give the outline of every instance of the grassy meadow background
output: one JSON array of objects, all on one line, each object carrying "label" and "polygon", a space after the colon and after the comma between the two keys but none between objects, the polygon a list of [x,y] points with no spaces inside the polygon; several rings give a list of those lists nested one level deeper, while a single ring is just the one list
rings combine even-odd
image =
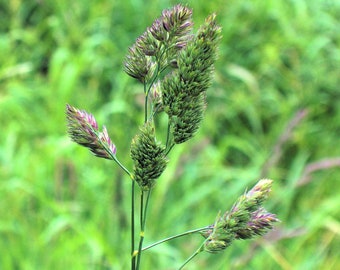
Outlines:
[{"label": "grassy meadow background", "polygon": [[[146,244],[177,233],[211,224],[220,210],[224,211],[231,207],[236,198],[262,178],[274,179],[273,191],[265,206],[268,210],[277,214],[281,221],[273,232],[262,239],[236,242],[224,252],[217,254],[202,253],[185,269],[282,269],[287,270],[340,269],[340,21],[340,1],[336,0],[255,0],[251,1],[225,0],[190,0],[181,2],[193,8],[196,29],[211,12],[217,12],[219,22],[224,30],[213,84],[208,93],[208,106],[205,119],[197,136],[186,144],[176,146],[170,157],[170,163],[152,193],[147,224]],[[128,168],[132,168],[129,153],[130,142],[143,121],[142,86],[123,72],[122,65],[127,49],[164,9],[179,3],[174,1],[110,0],[95,1],[37,0],[0,0],[0,264],[0,269],[55,269],[129,269],[130,254],[129,225],[130,181],[113,162],[95,158],[85,149],[71,142],[66,133],[65,103],[93,112],[100,126],[105,124],[118,149],[117,156]],[[175,240],[145,252],[142,261],[142,269],[177,269],[202,241],[199,234]]]}]

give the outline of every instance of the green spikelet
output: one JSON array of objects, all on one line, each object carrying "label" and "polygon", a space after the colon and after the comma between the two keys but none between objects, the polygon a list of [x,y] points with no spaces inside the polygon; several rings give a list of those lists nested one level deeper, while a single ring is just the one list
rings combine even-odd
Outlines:
[{"label": "green spikelet", "polygon": [[138,183],[142,190],[147,190],[151,189],[154,185],[156,180],[162,173],[166,167],[167,159],[165,153],[165,147],[160,143],[156,141],[154,127],[151,122],[147,122],[141,129],[141,132],[132,140],[131,147],[131,156],[134,162],[134,177],[137,183]]},{"label": "green spikelet", "polygon": [[220,38],[220,27],[216,25],[215,15],[211,15],[200,29],[195,37],[193,37],[179,53],[176,62],[178,68],[165,77],[161,84],[162,97],[164,110],[169,116],[171,123],[174,142],[178,144],[185,142],[194,136],[199,128],[201,122],[203,118],[206,105],[205,99],[207,90],[210,85],[212,76],[213,64],[216,58],[217,45]]},{"label": "green spikelet", "polygon": [[[203,119],[204,113],[206,106],[205,97],[205,93],[202,93],[198,96],[190,99],[190,102],[185,100],[178,103],[178,111],[179,111],[178,115],[172,118],[172,130],[174,141],[177,144],[183,143],[193,137],[196,133]],[[184,96],[183,99],[188,98]]]},{"label": "green spikelet", "polygon": [[263,202],[268,198],[268,194],[271,190],[272,180],[266,179],[261,179],[250,191],[239,197],[235,204],[233,206],[230,211],[227,212],[221,217],[219,213],[216,219],[214,225],[210,226],[209,230],[205,231],[202,235],[207,239],[204,245],[205,251],[213,253],[221,251],[231,245],[234,240],[243,239],[250,239],[258,235],[263,235],[273,228],[273,224],[279,221],[276,216],[277,215],[267,212],[262,206]]}]

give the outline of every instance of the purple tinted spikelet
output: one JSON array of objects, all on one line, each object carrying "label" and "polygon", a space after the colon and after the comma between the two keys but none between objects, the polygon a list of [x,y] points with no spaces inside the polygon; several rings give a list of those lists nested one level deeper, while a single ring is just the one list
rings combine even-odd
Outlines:
[{"label": "purple tinted spikelet", "polygon": [[167,36],[166,31],[163,27],[163,25],[162,18],[158,18],[153,22],[152,26],[147,29],[148,32],[157,40],[161,42],[163,42],[166,40]]},{"label": "purple tinted spikelet", "polygon": [[171,9],[165,10],[162,13],[161,19],[163,27],[167,33],[167,40],[173,44],[177,47],[181,49],[183,47],[181,42],[185,42],[190,34],[193,26],[192,17],[192,10],[186,7],[179,4],[175,6]]},{"label": "purple tinted spikelet", "polygon": [[66,107],[66,112],[68,124],[68,132],[72,140],[77,143],[86,147],[93,147],[97,139],[96,134],[98,131],[98,125],[93,115],[88,113],[84,110],[80,110],[67,104]]},{"label": "purple tinted spikelet", "polygon": [[150,76],[152,76],[151,72],[152,64],[152,63],[143,50],[143,49],[140,48],[139,44],[134,44],[133,46],[129,48],[129,51],[125,59],[124,69],[127,74],[143,83],[147,81]]},{"label": "purple tinted spikelet", "polygon": [[238,199],[231,209],[222,216],[218,215],[214,224],[210,226],[207,230],[201,233],[206,239],[204,246],[206,251],[214,253],[222,250],[229,246],[234,240],[241,239],[250,239],[258,235],[263,235],[273,228],[273,224],[279,221],[276,216],[277,215],[267,212],[262,206],[263,202],[266,200],[271,189],[272,181],[267,179],[263,179],[258,182],[250,191],[238,198]]},{"label": "purple tinted spikelet", "polygon": [[231,215],[242,211],[251,213],[255,211],[261,207],[263,203],[268,197],[269,193],[271,190],[272,180],[266,179],[262,179],[250,190],[246,193],[238,198],[238,199],[232,208],[230,212]]},{"label": "purple tinted spikelet", "polygon": [[160,46],[158,41],[154,39],[154,38],[150,32],[146,31],[138,38],[137,39],[135,45],[147,56],[154,56],[158,51]]},{"label": "purple tinted spikelet", "polygon": [[153,22],[152,26],[147,29],[151,34],[154,38],[162,43],[169,45],[174,45],[179,48],[182,48],[182,46],[178,46],[180,43],[185,41],[190,35],[193,26],[192,17],[192,10],[186,7],[179,4],[170,9],[164,10],[161,16]]},{"label": "purple tinted spikelet", "polygon": [[100,133],[100,140],[105,143],[106,143],[109,148],[110,152],[114,154],[115,156],[116,152],[116,148],[114,144],[112,142],[108,134],[106,127],[104,125],[103,130],[103,131],[104,132]]},{"label": "purple tinted spikelet", "polygon": [[176,59],[178,51],[184,48],[187,42],[191,39],[192,23],[192,10],[182,5],[177,5],[170,9],[163,11],[162,15],[157,19],[153,23],[136,41],[129,49],[128,53],[125,58],[124,65],[125,72],[132,77],[143,83],[147,83],[152,78],[156,64],[158,66],[158,70],[162,70],[168,66],[176,67]]},{"label": "purple tinted spikelet", "polygon": [[268,212],[263,208],[261,208],[251,214],[251,218],[250,219],[245,227],[245,228],[238,230],[235,235],[236,239],[250,239],[257,235],[261,236],[265,234],[269,230],[273,229],[273,225],[274,223],[279,221],[276,216],[276,215]]},{"label": "purple tinted spikelet", "polygon": [[89,149],[95,156],[107,159],[113,159],[116,153],[116,148],[109,137],[108,133],[106,128],[104,127],[102,133],[98,129],[98,125],[93,115],[88,113],[84,110],[80,110],[67,104],[66,109],[68,132],[69,135],[72,140],[73,141]]}]

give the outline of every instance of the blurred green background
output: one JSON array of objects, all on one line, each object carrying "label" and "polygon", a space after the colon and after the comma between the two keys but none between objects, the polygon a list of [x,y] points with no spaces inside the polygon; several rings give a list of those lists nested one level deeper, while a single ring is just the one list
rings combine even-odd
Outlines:
[{"label": "blurred green background", "polygon": [[[196,28],[211,13],[216,11],[224,32],[213,84],[208,93],[208,106],[205,119],[197,136],[186,144],[177,146],[171,154],[169,166],[152,192],[147,225],[146,244],[174,234],[213,223],[218,212],[229,209],[237,197],[263,177],[274,179],[273,191],[266,205],[267,210],[278,214],[281,221],[275,231],[256,241],[237,241],[224,252],[216,255],[201,253],[186,269],[340,269],[340,140],[340,0],[282,0],[224,1],[189,0],[181,2],[193,8]],[[164,9],[178,3],[174,1],[108,0],[97,1],[1,0],[0,11],[0,269],[129,269],[129,223],[130,181],[114,163],[96,158],[85,149],[71,142],[66,134],[65,103],[93,112],[100,126],[105,124],[118,149],[117,156],[130,169],[129,144],[143,120],[142,87],[123,72],[122,65],[127,49]],[[175,240],[145,252],[141,269],[176,269],[203,240],[199,235]]]}]

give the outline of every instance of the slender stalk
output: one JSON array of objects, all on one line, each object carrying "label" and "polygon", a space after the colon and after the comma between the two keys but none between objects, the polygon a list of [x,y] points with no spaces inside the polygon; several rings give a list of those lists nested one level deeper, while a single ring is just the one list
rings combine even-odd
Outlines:
[{"label": "slender stalk", "polygon": [[131,270],[135,270],[136,264],[136,256],[134,255],[135,247],[134,243],[135,237],[135,212],[134,214],[135,206],[135,181],[132,181],[131,190],[131,257]]},{"label": "slender stalk", "polygon": [[133,180],[133,175],[118,159],[111,151],[108,147],[107,144],[103,143],[99,138],[99,136],[98,131],[93,128],[93,127],[89,125],[88,127],[89,127],[94,134],[96,134],[96,136],[98,139],[98,143],[105,149],[107,153],[117,164],[124,172],[128,174],[131,179]]},{"label": "slender stalk", "polygon": [[166,149],[168,149],[170,138],[170,130],[171,126],[170,121],[168,121],[167,134],[166,138],[166,142],[165,146],[166,144]]},{"label": "slender stalk", "polygon": [[186,265],[195,257],[204,250],[204,246],[205,240],[198,249],[186,260],[178,270],[179,270],[183,269],[185,265]]},{"label": "slender stalk", "polygon": [[144,232],[142,224],[143,224],[144,206],[144,191],[141,191],[140,202],[140,235],[137,257],[137,261],[136,270],[138,270],[140,266],[141,255],[140,248],[142,245],[142,239],[144,239]]},{"label": "slender stalk", "polygon": [[142,251],[142,247],[144,239],[145,233],[146,218],[147,210],[149,202],[150,195],[151,193],[151,188],[148,192],[145,204],[145,207],[144,204],[144,193],[142,190],[141,195],[141,218],[140,216],[141,225],[140,238],[138,250],[137,261],[136,270],[139,270],[140,266],[141,257]]},{"label": "slender stalk", "polygon": [[[152,87],[152,86],[158,77],[159,75],[159,63],[157,63],[157,65],[154,76],[153,77],[150,82],[148,87],[147,88],[147,83],[144,83],[144,92],[145,96],[144,107],[144,114],[145,112],[144,122],[147,122],[148,116],[148,104],[149,94]],[[152,113],[152,107],[151,110],[150,110]],[[152,104],[150,105],[152,106]]]},{"label": "slender stalk", "polygon": [[186,232],[175,235],[161,240],[154,243],[142,249],[142,251],[148,250],[149,249],[153,247],[168,241],[181,237],[192,234],[202,231],[204,231],[210,228],[209,226],[205,227],[204,227],[187,231]]},{"label": "slender stalk", "polygon": [[113,156],[113,160],[120,166],[118,167],[122,167],[120,168],[129,175],[132,180],[133,180],[133,176],[131,172],[124,166],[120,162],[115,156]]},{"label": "slender stalk", "polygon": [[157,64],[155,72],[153,77],[150,82],[150,84],[147,91],[144,88],[144,92],[145,90],[146,92],[145,91],[146,95],[148,95],[150,91],[152,86],[160,74],[161,73],[159,69],[160,65],[158,61]]},{"label": "slender stalk", "polygon": [[175,145],[175,143],[172,143],[167,150],[165,154],[166,155],[170,154],[169,153]]},{"label": "slender stalk", "polygon": [[141,191],[140,202],[140,227],[142,228],[144,212],[144,191]]},{"label": "slender stalk", "polygon": [[144,91],[145,95],[144,108],[144,123],[147,122],[148,114],[148,98],[149,90],[146,90],[146,83],[144,83]]},{"label": "slender stalk", "polygon": [[166,155],[168,155],[170,151],[171,151],[175,144],[174,143],[172,138],[171,137],[171,127],[170,118],[168,122],[168,123],[166,139]]},{"label": "slender stalk", "polygon": [[158,111],[161,107],[161,105],[159,105],[153,109],[152,113],[149,118],[149,120],[153,119],[156,114],[157,112],[158,114]]}]

